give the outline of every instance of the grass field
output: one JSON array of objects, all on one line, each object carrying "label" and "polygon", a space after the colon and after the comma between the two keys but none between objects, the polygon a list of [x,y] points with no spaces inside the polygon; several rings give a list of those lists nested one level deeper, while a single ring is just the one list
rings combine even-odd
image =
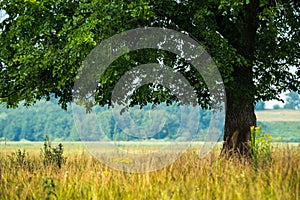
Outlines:
[{"label": "grass field", "polygon": [[[41,150],[43,143],[6,143],[0,142],[0,199],[107,199],[201,199],[207,200],[214,199],[234,200],[243,199],[260,199],[300,200],[300,144],[281,144],[272,148],[272,161],[254,166],[250,163],[223,159],[219,158],[219,147],[205,157],[199,157],[199,150],[196,146],[185,152],[183,156],[167,167],[153,172],[136,174],[116,171],[104,165],[88,153],[80,143],[64,143],[64,154],[66,161],[60,169],[55,163],[44,165]],[[17,152],[17,149],[25,149],[25,154]]]},{"label": "grass field", "polygon": [[300,122],[300,110],[285,110],[281,109],[279,110],[272,110],[256,111],[257,120],[260,121],[266,122],[271,121],[279,121]]},{"label": "grass field", "polygon": [[260,125],[262,125],[264,131],[271,134],[274,138],[281,138],[282,143],[283,142],[300,142],[300,110],[263,110],[265,111],[260,111],[256,112],[258,123]]}]

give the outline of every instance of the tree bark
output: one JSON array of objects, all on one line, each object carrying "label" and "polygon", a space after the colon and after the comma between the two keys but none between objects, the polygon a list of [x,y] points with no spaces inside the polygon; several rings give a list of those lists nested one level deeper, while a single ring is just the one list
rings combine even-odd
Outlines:
[{"label": "tree bark", "polygon": [[254,101],[250,96],[250,98],[244,95],[240,92],[241,91],[237,92],[230,90],[226,94],[227,98],[226,107],[226,115],[225,126],[224,141],[223,145],[222,154],[227,157],[244,157],[249,158],[251,157],[250,153],[250,149],[249,142],[251,140],[251,136],[250,127],[252,126],[256,126],[256,117],[254,111]]},{"label": "tree bark", "polygon": [[224,142],[222,152],[223,155],[230,157],[236,156],[241,157],[251,157],[249,142],[251,138],[250,126],[256,126],[256,117],[254,112],[255,104],[255,87],[253,79],[253,69],[255,46],[256,33],[258,26],[258,16],[259,0],[251,0],[249,4],[245,4],[243,10],[240,14],[242,26],[239,33],[239,37],[233,45],[237,50],[238,53],[247,59],[247,65],[243,66],[234,66],[234,70],[232,74],[234,81],[226,85],[226,94],[227,98],[226,107],[226,116],[225,125]]}]

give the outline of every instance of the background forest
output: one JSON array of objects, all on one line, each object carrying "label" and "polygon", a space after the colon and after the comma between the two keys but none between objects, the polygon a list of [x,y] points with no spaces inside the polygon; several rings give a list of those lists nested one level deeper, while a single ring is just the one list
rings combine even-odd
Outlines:
[{"label": "background forest", "polygon": [[[31,107],[20,106],[15,109],[0,108],[0,136],[4,140],[18,141],[22,140],[37,141],[43,141],[46,135],[50,137],[52,140],[75,141],[79,141],[80,137],[76,129],[74,122],[72,110],[72,106],[66,111],[60,108],[57,103],[56,99],[49,101],[40,101]],[[96,122],[87,118],[83,125],[96,128],[90,128],[80,127],[91,132],[85,135],[85,140],[94,141],[117,140],[122,141],[135,140],[134,136],[127,133],[133,130],[121,130],[115,121],[111,110],[106,107],[99,107],[95,112],[97,116],[97,122],[102,125],[100,131],[94,123]],[[184,140],[184,135],[178,133],[177,129],[179,128],[180,122],[180,107],[175,105],[171,106],[162,105],[168,114],[168,119],[160,131],[151,138],[156,139],[166,139],[170,138],[178,140]],[[147,126],[147,123],[157,116],[143,114],[146,111],[151,109],[149,104],[142,110],[138,107],[129,113],[136,124],[139,125]],[[210,111],[206,111],[202,110],[200,121],[199,133],[206,130],[209,126],[211,115]],[[203,134],[200,134],[192,137],[203,140]],[[100,136],[102,132],[104,135]]]},{"label": "background forest", "polygon": [[[71,105],[67,111],[60,108],[57,103],[57,99],[52,98],[51,101],[38,101],[34,106],[30,107],[21,106],[15,109],[7,109],[0,106],[0,140],[20,141],[24,140],[35,141],[43,141],[46,135],[50,137],[51,140],[58,141],[80,141],[80,136],[77,131],[73,118],[72,107]],[[276,138],[280,137],[282,142],[300,142],[300,125],[299,121],[292,119],[284,120],[280,119],[277,121],[264,120],[273,114],[269,113],[260,120],[258,116],[258,125],[262,125],[264,131],[269,133]],[[97,114],[98,120],[101,124],[102,132],[111,140],[118,140],[123,141],[134,140],[135,138],[125,133],[119,128],[111,114],[111,110],[106,107],[98,109]],[[170,108],[166,107],[164,109],[168,108],[169,117],[167,122],[160,132],[155,135],[152,139],[160,139],[167,140],[170,138],[178,140],[184,135],[179,136],[176,130],[177,130],[180,123],[179,120],[178,110],[175,105]],[[205,132],[208,128],[210,123],[211,115],[210,111],[203,111],[200,120],[199,135],[193,136],[200,140],[204,140],[204,135],[200,133]],[[150,120],[142,116],[138,108],[135,110],[133,118],[135,122],[139,124],[145,123]],[[89,128],[92,131],[87,139],[92,141],[107,140],[107,138],[99,138],[99,130],[95,128],[94,130]],[[280,112],[288,112],[284,109],[296,109],[296,103],[293,108],[290,106],[291,102],[295,102],[295,98],[291,99],[287,98],[286,106],[280,109]],[[257,105],[257,112],[264,112],[264,103],[260,101]],[[86,126],[96,126],[86,121]],[[292,96],[288,92],[287,97]]]}]

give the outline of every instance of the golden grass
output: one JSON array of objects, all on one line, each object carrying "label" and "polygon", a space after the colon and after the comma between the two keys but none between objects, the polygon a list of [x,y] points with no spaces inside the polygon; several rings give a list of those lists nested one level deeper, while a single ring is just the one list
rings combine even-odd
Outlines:
[{"label": "golden grass", "polygon": [[225,160],[218,157],[219,151],[217,150],[203,158],[199,158],[197,149],[188,150],[184,155],[172,164],[160,170],[148,173],[144,173],[138,174],[115,171],[104,165],[88,153],[82,149],[70,150],[66,149],[65,155],[68,161],[59,169],[54,166],[50,166],[44,167],[38,149],[34,152],[29,152],[27,159],[32,162],[31,167],[12,164],[8,155],[4,155],[4,151],[0,151],[0,199],[121,199],[202,199],[207,200],[214,199],[219,200],[258,199],[262,200],[266,199],[295,200],[300,200],[300,146],[291,146],[282,145],[273,148],[272,161],[268,163],[261,163],[258,167],[254,168],[250,163],[243,163],[236,161]]}]

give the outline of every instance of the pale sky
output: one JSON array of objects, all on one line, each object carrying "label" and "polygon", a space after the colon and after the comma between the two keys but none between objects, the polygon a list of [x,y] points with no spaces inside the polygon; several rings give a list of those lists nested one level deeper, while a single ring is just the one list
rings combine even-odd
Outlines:
[{"label": "pale sky", "polygon": [[6,13],[2,10],[0,10],[0,23],[5,19],[6,15]]},{"label": "pale sky", "polygon": [[[273,109],[274,104],[275,105],[280,105],[278,106],[283,107],[285,103],[283,103],[280,101],[274,100],[270,100],[272,101],[266,101],[265,104],[265,109]],[[286,100],[285,94],[287,93],[284,93],[280,95],[280,99],[281,98],[284,100]]]}]

